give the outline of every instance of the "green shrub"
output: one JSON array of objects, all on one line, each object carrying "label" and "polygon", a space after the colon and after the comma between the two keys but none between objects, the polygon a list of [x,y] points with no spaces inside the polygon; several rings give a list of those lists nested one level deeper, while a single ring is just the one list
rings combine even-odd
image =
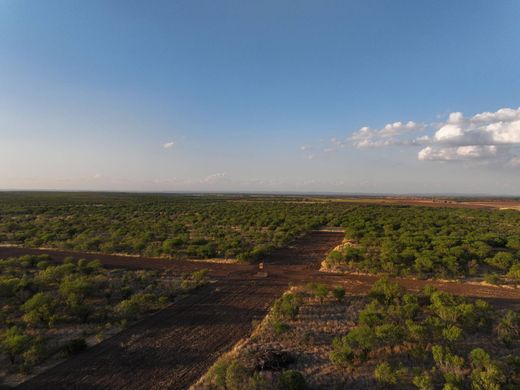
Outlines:
[{"label": "green shrub", "polygon": [[375,335],[381,344],[393,346],[398,344],[402,341],[403,335],[403,330],[399,325],[391,323],[386,323],[376,327],[374,330]]},{"label": "green shrub", "polygon": [[45,356],[46,352],[42,340],[35,340],[32,344],[22,355],[23,362],[23,366],[27,369],[35,366],[41,362]]},{"label": "green shrub", "polygon": [[133,295],[129,298],[120,302],[115,308],[115,312],[121,317],[129,321],[136,320],[140,314],[147,311],[151,309],[156,301],[156,297],[152,294],[142,293],[138,293]]},{"label": "green shrub", "polygon": [[420,344],[424,343],[426,340],[427,332],[427,328],[423,325],[414,322],[414,321],[410,320],[406,320],[407,338],[411,341],[416,342]]},{"label": "green shrub", "polygon": [[329,356],[331,362],[337,365],[348,365],[353,360],[354,354],[347,337],[341,337],[339,336],[335,338],[334,337],[332,345],[333,349]]},{"label": "green shrub", "polygon": [[450,342],[454,342],[460,339],[462,335],[462,329],[454,325],[448,325],[442,332],[443,336],[446,340]]},{"label": "green shrub", "polygon": [[319,298],[321,304],[324,300],[328,295],[329,293],[329,291],[326,285],[322,284],[314,284],[313,287],[313,292],[315,296],[315,297]]},{"label": "green shrub", "polygon": [[520,263],[518,264],[516,264],[512,265],[507,275],[510,278],[520,280]]},{"label": "green shrub", "polygon": [[290,328],[291,327],[287,324],[282,322],[276,321],[274,321],[272,325],[273,327],[274,332],[277,334],[281,334],[287,332]]},{"label": "green shrub", "polygon": [[499,322],[496,327],[496,332],[499,339],[507,346],[512,346],[513,342],[518,342],[520,339],[520,313],[508,310],[504,316]]},{"label": "green shrub", "polygon": [[289,293],[282,296],[282,297],[275,301],[272,311],[275,319],[294,319],[299,311],[299,307],[301,303],[301,297],[296,294]]},{"label": "green shrub", "polygon": [[359,351],[358,355],[361,359],[365,359],[367,354],[371,351],[375,344],[376,340],[374,333],[369,327],[365,326],[359,326],[352,329],[346,336],[349,343],[351,347],[355,350]]},{"label": "green shrub", "polygon": [[505,383],[506,379],[505,375],[496,363],[492,361],[488,353],[480,348],[478,348],[471,351],[470,354],[471,364],[473,368],[471,375],[471,387],[475,390],[501,390],[501,385]]},{"label": "green shrub", "polygon": [[208,279],[207,275],[208,275],[209,270],[207,269],[202,269],[200,270],[194,271],[191,276],[191,280],[192,279],[195,286],[196,287],[206,284]]},{"label": "green shrub", "polygon": [[398,377],[396,373],[387,362],[383,362],[378,364],[374,371],[374,378],[377,382],[388,385],[396,385],[398,381]]},{"label": "green shrub", "polygon": [[25,313],[23,317],[23,321],[30,325],[44,324],[50,327],[51,325],[51,319],[56,311],[57,303],[51,295],[47,293],[39,292],[34,295],[22,305],[22,308]]},{"label": "green shrub", "polygon": [[17,290],[21,280],[19,278],[6,276],[0,276],[0,297],[2,297],[9,298],[14,296]]},{"label": "green shrub", "polygon": [[412,383],[420,390],[432,390],[434,389],[432,377],[430,373],[426,371],[421,374],[414,376],[413,381]]},{"label": "green shrub", "polygon": [[36,264],[36,265],[38,269],[44,269],[48,267],[49,265],[48,261],[42,260],[40,261]]},{"label": "green shrub", "polygon": [[404,293],[404,288],[396,283],[390,282],[388,278],[384,277],[375,282],[371,289],[369,293],[370,296],[376,299],[383,304],[399,303],[400,299]]},{"label": "green shrub", "polygon": [[14,326],[6,331],[3,336],[0,342],[1,347],[8,357],[12,365],[15,363],[17,358],[21,355],[28,349],[31,342],[31,338],[23,333],[18,327]]},{"label": "green shrub", "polygon": [[222,388],[226,388],[226,375],[227,369],[230,365],[230,361],[223,359],[222,359],[215,363],[215,364],[212,370],[213,379],[216,385]]},{"label": "green shrub", "polygon": [[444,347],[439,345],[433,345],[432,348],[432,354],[435,362],[441,371],[447,383],[456,384],[461,383],[464,378],[464,359],[461,357],[451,353],[448,347]]},{"label": "green shrub", "polygon": [[492,273],[490,274],[486,274],[484,275],[484,279],[487,283],[495,285],[498,285],[500,282],[500,277],[496,274]]},{"label": "green shrub", "polygon": [[246,368],[236,361],[232,361],[229,365],[226,370],[226,379],[225,381],[227,390],[246,390],[248,386],[249,380],[249,373]]},{"label": "green shrub", "polygon": [[307,386],[306,381],[304,377],[300,372],[293,370],[287,370],[282,372],[278,380],[278,384],[277,388],[280,390],[305,390]]},{"label": "green shrub", "polygon": [[344,300],[345,294],[345,290],[344,288],[340,286],[336,286],[332,291],[333,296],[335,297],[338,302],[342,302]]},{"label": "green shrub", "polygon": [[370,327],[374,327],[380,324],[382,324],[384,319],[386,315],[384,308],[377,300],[373,300],[362,309],[359,314],[359,325],[365,325]]},{"label": "green shrub", "polygon": [[507,252],[497,252],[493,258],[489,259],[488,263],[494,267],[499,269],[503,271],[508,270],[511,266],[513,262],[513,256],[511,253]]}]

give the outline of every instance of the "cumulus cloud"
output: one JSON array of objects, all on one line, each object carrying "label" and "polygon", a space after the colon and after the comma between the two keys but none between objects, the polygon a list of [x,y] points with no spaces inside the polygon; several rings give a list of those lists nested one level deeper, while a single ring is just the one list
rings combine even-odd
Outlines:
[{"label": "cumulus cloud", "polygon": [[[373,129],[367,126],[361,128],[352,134],[351,139],[352,144],[358,148],[368,148],[398,146],[417,146],[421,147],[417,155],[418,159],[424,161],[482,161],[493,162],[512,167],[520,166],[520,156],[517,151],[520,146],[520,109],[503,108],[493,112],[483,112],[467,118],[460,112],[452,112],[443,122],[434,124],[420,124],[412,121],[390,123],[379,129]],[[423,130],[428,133],[419,137],[415,134]]]},{"label": "cumulus cloud", "polygon": [[171,149],[175,144],[175,142],[174,141],[171,141],[164,143],[163,146],[164,149]]},{"label": "cumulus cloud", "polygon": [[479,146],[474,145],[470,146],[449,147],[441,148],[436,148],[429,146],[422,149],[418,154],[418,160],[429,160],[446,161],[465,160],[480,159],[494,157],[497,155],[497,147],[493,145],[489,146]]},{"label": "cumulus cloud", "polygon": [[418,156],[419,160],[442,160],[446,161],[461,160],[479,160],[486,159],[490,161],[506,161],[508,166],[516,166],[516,162],[519,157],[513,153],[520,144],[520,109],[503,108],[493,112],[482,112],[466,119],[461,112],[451,113],[446,122],[441,124],[434,134],[431,144],[419,151]]},{"label": "cumulus cloud", "polygon": [[493,112],[486,112],[475,115],[469,118],[464,118],[463,114],[459,112],[450,114],[448,121],[439,128],[435,133],[435,140],[441,143],[455,145],[503,145],[520,144],[520,108],[515,110],[507,108]]},{"label": "cumulus cloud", "polygon": [[401,136],[421,131],[426,127],[424,125],[412,121],[404,122],[398,122],[389,123],[380,129],[373,129],[367,126],[361,128],[352,134],[351,140],[357,148],[362,148],[381,147],[408,143],[414,140],[409,140],[401,139]]}]

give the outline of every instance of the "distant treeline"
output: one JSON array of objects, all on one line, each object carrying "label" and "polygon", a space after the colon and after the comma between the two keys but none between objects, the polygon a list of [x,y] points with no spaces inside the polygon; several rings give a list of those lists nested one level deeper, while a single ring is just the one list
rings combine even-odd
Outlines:
[{"label": "distant treeline", "polygon": [[292,240],[310,230],[323,225],[344,227],[349,244],[329,256],[328,263],[332,267],[376,273],[381,272],[398,275],[417,274],[423,276],[455,277],[488,274],[508,275],[513,278],[520,278],[520,212],[512,210],[434,208],[411,206],[366,205],[331,201],[324,197],[314,201],[310,198],[293,196],[135,194],[116,193],[0,193],[0,243],[16,244],[31,247],[50,247],[80,251],[139,254],[147,256],[166,256],[174,258],[200,258],[223,257],[257,261],[273,248],[285,245]]}]

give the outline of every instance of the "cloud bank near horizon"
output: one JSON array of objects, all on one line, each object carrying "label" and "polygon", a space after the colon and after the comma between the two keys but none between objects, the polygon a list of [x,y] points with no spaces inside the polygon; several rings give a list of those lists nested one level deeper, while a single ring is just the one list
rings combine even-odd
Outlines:
[{"label": "cloud bank near horizon", "polygon": [[417,153],[417,159],[421,161],[440,161],[445,162],[458,161],[494,164],[504,167],[520,167],[520,109],[502,108],[494,112],[482,112],[467,118],[460,112],[452,112],[445,121],[438,123],[395,122],[386,125],[380,129],[373,129],[367,126],[362,127],[351,135],[349,140],[357,149],[412,146],[421,148]]},{"label": "cloud bank near horizon", "polygon": [[311,160],[330,155],[351,145],[360,150],[392,148],[417,148],[416,160],[436,162],[462,162],[468,165],[485,165],[506,168],[515,168],[520,167],[520,107],[515,109],[511,108],[501,108],[494,112],[482,112],[466,118],[462,112],[452,112],[442,122],[421,123],[410,120],[388,123],[381,128],[375,128],[368,126],[363,126],[346,138],[340,139],[333,137],[327,144],[322,138],[319,145],[304,145],[299,148]]}]

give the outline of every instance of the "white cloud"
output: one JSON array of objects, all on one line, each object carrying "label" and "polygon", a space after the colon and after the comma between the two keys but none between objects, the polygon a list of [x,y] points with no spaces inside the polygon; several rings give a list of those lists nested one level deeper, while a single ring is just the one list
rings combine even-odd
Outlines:
[{"label": "white cloud", "polygon": [[209,175],[203,179],[202,178],[201,183],[208,184],[213,184],[219,182],[224,181],[227,179],[227,175],[224,171],[223,173],[216,173]]},{"label": "white cloud", "polygon": [[414,132],[422,130],[425,127],[412,121],[408,121],[407,123],[400,122],[396,122],[389,124],[385,125],[383,129],[379,130],[379,134],[384,137],[397,136],[405,133]]},{"label": "white cloud", "polygon": [[436,141],[452,145],[509,145],[520,144],[520,108],[516,109],[505,108],[494,112],[486,112],[477,114],[470,118],[465,119],[461,113],[454,113],[450,114],[448,121],[444,124],[436,131],[434,136]]},{"label": "white cloud", "polygon": [[163,148],[166,149],[171,149],[175,144],[175,142],[174,141],[170,141],[168,142],[163,144]]},{"label": "white cloud", "polygon": [[430,147],[422,149],[417,156],[421,160],[480,160],[485,159],[490,161],[505,162],[509,166],[515,166],[516,157],[511,151],[520,145],[520,109],[503,108],[493,112],[486,112],[477,114],[469,118],[465,118],[462,113],[458,112],[451,113],[448,118],[434,134]]},{"label": "white cloud", "polygon": [[367,126],[362,127],[356,132],[352,134],[351,139],[356,147],[360,148],[381,147],[399,144],[405,144],[410,142],[411,140],[406,141],[398,138],[404,135],[422,131],[425,127],[424,125],[411,121],[405,122],[395,122],[387,124],[381,129],[375,130]]},{"label": "white cloud", "polygon": [[455,139],[462,136],[464,134],[463,133],[460,127],[456,125],[452,124],[446,124],[437,131],[434,136],[437,141],[443,141],[453,139]]},{"label": "white cloud", "polygon": [[[471,161],[482,160],[512,167],[520,165],[520,109],[503,108],[493,112],[483,112],[467,118],[460,112],[452,112],[444,122],[425,126],[411,121],[407,122],[396,122],[385,125],[382,129],[376,130],[366,126],[361,128],[352,135],[351,141],[358,148],[367,148],[397,146],[423,146],[417,156],[419,160],[446,161]],[[423,130],[428,131],[427,135],[410,139],[409,134]]]},{"label": "white cloud", "polygon": [[308,145],[302,145],[301,147],[300,145],[300,150],[303,151],[308,151],[312,149],[312,146]]},{"label": "white cloud", "polygon": [[418,159],[421,160],[454,161],[460,161],[476,159],[481,159],[493,157],[497,156],[497,147],[493,145],[489,146],[479,146],[474,145],[470,146],[451,147],[437,148],[429,146],[422,149],[418,154]]}]

